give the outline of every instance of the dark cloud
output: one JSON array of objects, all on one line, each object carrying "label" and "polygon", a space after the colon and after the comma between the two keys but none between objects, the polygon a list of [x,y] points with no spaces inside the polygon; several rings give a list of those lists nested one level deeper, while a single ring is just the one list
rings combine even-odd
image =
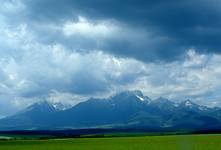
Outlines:
[{"label": "dark cloud", "polygon": [[[221,20],[220,1],[216,0],[199,0],[195,1],[189,0],[171,0],[167,1],[161,0],[140,0],[136,1],[132,0],[123,1],[109,0],[96,0],[90,1],[74,0],[76,1],[68,0],[59,1],[47,0],[48,1],[43,0],[33,1],[29,0],[25,1],[27,8],[26,19],[30,19],[31,21],[40,23],[45,22],[50,22],[63,23],[67,20],[76,20],[79,15],[84,16],[92,20],[113,19],[123,23],[132,28],[145,30],[146,32],[151,34],[151,37],[155,40],[145,39],[138,39],[133,41],[126,39],[112,39],[103,41],[103,46],[98,46],[92,41],[86,42],[86,44],[77,40],[82,49],[93,49],[97,48],[102,49],[114,54],[127,57],[134,57],[143,61],[164,60],[170,61],[180,59],[186,51],[186,49],[193,48],[203,53],[211,52],[220,53],[221,41],[221,28],[220,30]],[[74,38],[72,44],[68,43],[73,47],[76,46]],[[54,41],[59,41],[59,39],[54,39]]]},{"label": "dark cloud", "polygon": [[147,95],[155,98],[162,95],[169,98],[180,99],[193,98],[207,103],[214,102],[214,105],[219,104],[220,97],[221,73],[220,69],[221,59],[220,51],[221,45],[221,2],[217,0],[136,0],[92,0],[88,1],[76,0],[5,0],[0,6],[0,104],[3,108],[0,112],[0,116],[16,111],[27,103],[49,98],[57,92],[52,98],[61,101],[68,99],[75,101],[75,96],[86,97],[101,95],[105,95],[124,90],[141,90]]}]

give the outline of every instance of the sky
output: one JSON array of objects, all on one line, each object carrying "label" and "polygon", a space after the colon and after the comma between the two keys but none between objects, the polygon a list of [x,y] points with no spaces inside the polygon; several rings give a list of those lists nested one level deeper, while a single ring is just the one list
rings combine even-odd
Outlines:
[{"label": "sky", "polygon": [[50,0],[1,0],[0,9],[0,117],[12,114],[37,101],[46,100],[55,103],[59,102],[73,105],[85,100],[90,97],[104,97],[126,90],[140,90],[146,95],[154,99],[161,96],[177,101],[189,99],[197,103],[209,106],[221,106],[221,7],[221,0],[215,0],[136,0],[62,0],[58,1]]}]

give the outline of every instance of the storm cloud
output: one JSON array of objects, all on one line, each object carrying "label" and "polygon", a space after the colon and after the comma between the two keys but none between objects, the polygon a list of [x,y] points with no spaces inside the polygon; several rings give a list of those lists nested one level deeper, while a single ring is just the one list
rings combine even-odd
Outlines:
[{"label": "storm cloud", "polygon": [[221,81],[219,78],[221,74],[220,68],[221,36],[221,2],[217,0],[199,0],[195,1],[187,0],[171,0],[167,1],[159,0],[140,0],[136,1],[130,0],[125,1],[117,0],[94,0],[90,1],[74,0],[64,0],[60,1],[48,0],[5,0],[0,7],[0,106],[5,108],[0,110],[0,117],[10,114],[22,108],[28,104],[44,99],[51,101],[75,104],[90,97],[105,96],[124,90],[140,90],[152,98],[163,96],[179,101],[189,98],[211,106],[221,105],[220,98]]},{"label": "storm cloud", "polygon": [[[220,53],[220,36],[221,32],[220,28],[221,22],[220,1],[216,0],[201,0],[193,1],[189,0],[183,1],[178,1],[172,0],[168,1],[156,0],[154,1],[150,0],[146,1],[142,0],[136,1],[129,0],[125,1],[106,0],[106,1],[95,0],[91,1],[75,1],[67,0],[56,2],[49,0],[45,1],[41,0],[37,1],[30,1],[28,0],[24,2],[26,6],[26,12],[23,17],[24,21],[28,21],[34,23],[47,23],[52,24],[56,23],[61,25],[65,22],[78,22],[79,16],[83,16],[90,19],[90,21],[94,24],[104,21],[108,21],[114,23],[121,28],[130,28],[127,30],[118,30],[117,36],[112,38],[102,39],[102,44],[99,44],[94,41],[93,33],[88,33],[92,38],[81,40],[88,40],[88,44],[91,44],[89,50],[91,50],[91,46],[120,56],[131,57],[144,61],[158,61],[159,59],[168,61],[172,61],[175,59],[180,59],[186,51],[186,49],[194,48],[201,53]],[[131,33],[130,29],[139,34],[143,35],[139,37]],[[106,24],[108,29],[111,24]],[[121,37],[122,33],[126,36]],[[100,31],[100,35],[104,32]],[[117,38],[118,35],[122,38]],[[84,42],[81,46],[86,44]]]}]

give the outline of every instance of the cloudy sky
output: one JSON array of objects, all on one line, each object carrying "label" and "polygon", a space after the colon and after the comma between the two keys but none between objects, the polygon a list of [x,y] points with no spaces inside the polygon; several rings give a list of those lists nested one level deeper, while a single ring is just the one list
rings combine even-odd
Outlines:
[{"label": "cloudy sky", "polygon": [[136,0],[62,0],[58,1],[52,0],[2,0],[0,8],[0,117],[11,114],[36,101],[41,100],[71,104],[75,104],[90,97],[104,97],[120,91],[137,89],[152,98],[163,96],[178,101],[190,99],[195,102],[211,106],[221,106],[221,7],[221,0],[215,0]]}]

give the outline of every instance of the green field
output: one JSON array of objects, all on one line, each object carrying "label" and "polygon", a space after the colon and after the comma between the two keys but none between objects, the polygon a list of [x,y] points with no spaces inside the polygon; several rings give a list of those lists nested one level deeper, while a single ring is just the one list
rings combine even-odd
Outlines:
[{"label": "green field", "polygon": [[91,138],[67,139],[45,140],[12,140],[0,141],[0,150],[168,150],[209,150],[221,150],[221,135],[173,135],[169,136],[155,136],[133,137],[125,137]]}]

